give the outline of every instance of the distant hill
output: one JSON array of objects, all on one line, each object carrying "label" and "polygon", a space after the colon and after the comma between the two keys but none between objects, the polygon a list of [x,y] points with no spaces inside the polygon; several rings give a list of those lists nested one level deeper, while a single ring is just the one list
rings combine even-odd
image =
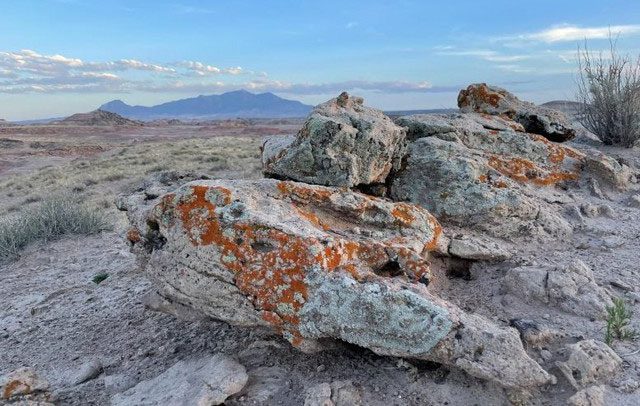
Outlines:
[{"label": "distant hill", "polygon": [[562,100],[555,100],[541,104],[541,106],[561,111],[569,116],[573,116],[577,115],[579,111],[580,103],[574,101]]},{"label": "distant hill", "polygon": [[239,90],[217,95],[201,96],[169,102],[150,107],[129,105],[120,100],[115,100],[102,105],[99,109],[119,114],[124,117],[143,120],[165,119],[170,118],[195,119],[238,118],[265,118],[302,117],[307,115],[313,107],[300,102],[281,98],[271,93],[254,94],[244,90]]},{"label": "distant hill", "polygon": [[125,118],[115,113],[98,109],[88,113],[78,113],[56,122],[54,124],[65,125],[75,125],[98,126],[137,126],[142,125],[142,123]]},{"label": "distant hill", "polygon": [[3,119],[0,119],[0,127],[12,126],[10,125],[13,125],[9,122]]}]

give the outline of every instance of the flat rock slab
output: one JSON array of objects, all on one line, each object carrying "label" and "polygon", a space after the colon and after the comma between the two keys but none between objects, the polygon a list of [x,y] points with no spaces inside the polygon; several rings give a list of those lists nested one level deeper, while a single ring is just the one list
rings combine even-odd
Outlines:
[{"label": "flat rock slab", "polygon": [[199,405],[206,406],[223,404],[228,397],[242,390],[248,379],[247,374],[244,367],[232,359],[224,355],[219,354],[211,357],[177,362],[170,368],[155,378],[140,383],[125,392],[113,396],[111,405],[116,406],[131,406]]}]

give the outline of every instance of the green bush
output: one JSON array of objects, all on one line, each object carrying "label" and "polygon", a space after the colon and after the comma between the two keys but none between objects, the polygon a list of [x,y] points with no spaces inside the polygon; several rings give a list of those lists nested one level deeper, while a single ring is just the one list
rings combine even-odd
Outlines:
[{"label": "green bush", "polygon": [[6,263],[17,259],[21,251],[30,244],[37,241],[51,241],[67,235],[86,235],[95,234],[110,228],[110,225],[99,211],[93,210],[80,202],[72,195],[60,195],[43,199],[41,202],[18,213],[0,220],[0,263]]}]

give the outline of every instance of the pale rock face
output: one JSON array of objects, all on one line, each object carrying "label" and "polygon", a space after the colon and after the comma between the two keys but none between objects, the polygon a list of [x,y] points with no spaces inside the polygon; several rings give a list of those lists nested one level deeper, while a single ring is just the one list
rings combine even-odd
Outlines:
[{"label": "pale rock face", "polygon": [[558,367],[572,385],[577,389],[581,389],[593,384],[598,384],[603,383],[610,379],[618,370],[622,362],[621,358],[605,343],[595,340],[584,340],[569,346],[569,357],[567,361],[561,362],[556,362]]},{"label": "pale rock face", "polygon": [[523,126],[525,131],[541,135],[552,141],[559,142],[567,141],[575,137],[576,132],[562,112],[539,106],[529,102],[522,101],[504,89],[481,83],[471,85],[461,91],[458,97],[458,105],[463,112],[474,112],[500,116],[516,121]]},{"label": "pale rock face", "polygon": [[568,399],[567,404],[570,406],[604,406],[604,394],[605,390],[603,385],[599,385],[593,386],[581,390],[577,392],[572,396]]},{"label": "pale rock face", "polygon": [[365,106],[362,98],[343,93],[338,97],[320,105],[314,109],[295,139],[278,137],[268,138],[263,147],[263,171],[268,176],[321,185],[350,187],[384,183],[392,169],[398,169],[406,148],[405,142],[406,130],[396,124],[381,111]]},{"label": "pale rock face", "polygon": [[131,405],[148,406],[181,405],[189,405],[206,406],[223,404],[228,397],[241,391],[248,380],[245,368],[229,357],[219,354],[211,357],[177,362],[170,368],[158,376],[148,381],[144,381],[124,392],[113,396],[111,405],[116,406],[127,406]]},{"label": "pale rock face", "polygon": [[507,290],[517,296],[529,300],[536,300],[559,308],[570,313],[586,317],[601,317],[606,315],[606,307],[613,304],[607,292],[596,283],[591,269],[580,260],[575,260],[565,266],[554,267],[548,269],[532,267],[520,267],[509,270],[503,282]]},{"label": "pale rock face", "polygon": [[557,184],[575,181],[579,179],[583,156],[577,151],[551,142],[539,135],[522,132],[522,126],[514,122],[497,117],[469,113],[448,115],[417,115],[399,118],[398,123],[408,127],[408,137],[414,140],[409,146],[408,155],[402,169],[394,175],[391,184],[391,197],[395,200],[413,202],[426,208],[442,220],[463,226],[474,226],[496,236],[531,234],[541,233],[562,236],[573,232],[568,222],[546,207],[545,197],[556,193],[553,187]]},{"label": "pale rock face", "polygon": [[181,306],[188,306],[201,313],[237,325],[270,327],[301,349],[307,351],[320,349],[320,339],[337,339],[363,346],[380,354],[431,360],[460,368],[477,377],[494,381],[508,387],[531,387],[549,382],[552,378],[524,352],[517,332],[511,328],[503,328],[481,317],[470,315],[428,292],[430,253],[438,248],[441,229],[434,217],[421,207],[405,203],[396,203],[343,189],[266,179],[259,181],[199,181],[190,183],[155,200],[148,200],[143,190],[121,202],[121,207],[127,210],[133,225],[129,238],[142,265],[157,286],[160,295]]}]

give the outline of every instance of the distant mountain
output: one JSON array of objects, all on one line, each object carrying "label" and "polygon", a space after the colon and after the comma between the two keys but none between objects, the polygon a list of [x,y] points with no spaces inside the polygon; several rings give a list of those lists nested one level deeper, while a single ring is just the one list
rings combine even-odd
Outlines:
[{"label": "distant mountain", "polygon": [[120,100],[115,100],[101,106],[100,110],[116,113],[124,117],[145,120],[176,118],[193,119],[240,118],[265,118],[302,117],[307,115],[313,107],[300,102],[281,98],[271,93],[254,94],[244,90],[239,90],[217,95],[201,96],[169,102],[150,107],[129,105]]},{"label": "distant mountain", "polygon": [[78,113],[56,122],[53,124],[66,125],[100,126],[140,126],[142,123],[125,118],[118,114],[102,110],[99,109],[88,113]]},{"label": "distant mountain", "polygon": [[580,109],[580,103],[574,101],[562,100],[555,100],[541,104],[541,106],[561,111],[570,116],[575,116],[579,113]]}]

